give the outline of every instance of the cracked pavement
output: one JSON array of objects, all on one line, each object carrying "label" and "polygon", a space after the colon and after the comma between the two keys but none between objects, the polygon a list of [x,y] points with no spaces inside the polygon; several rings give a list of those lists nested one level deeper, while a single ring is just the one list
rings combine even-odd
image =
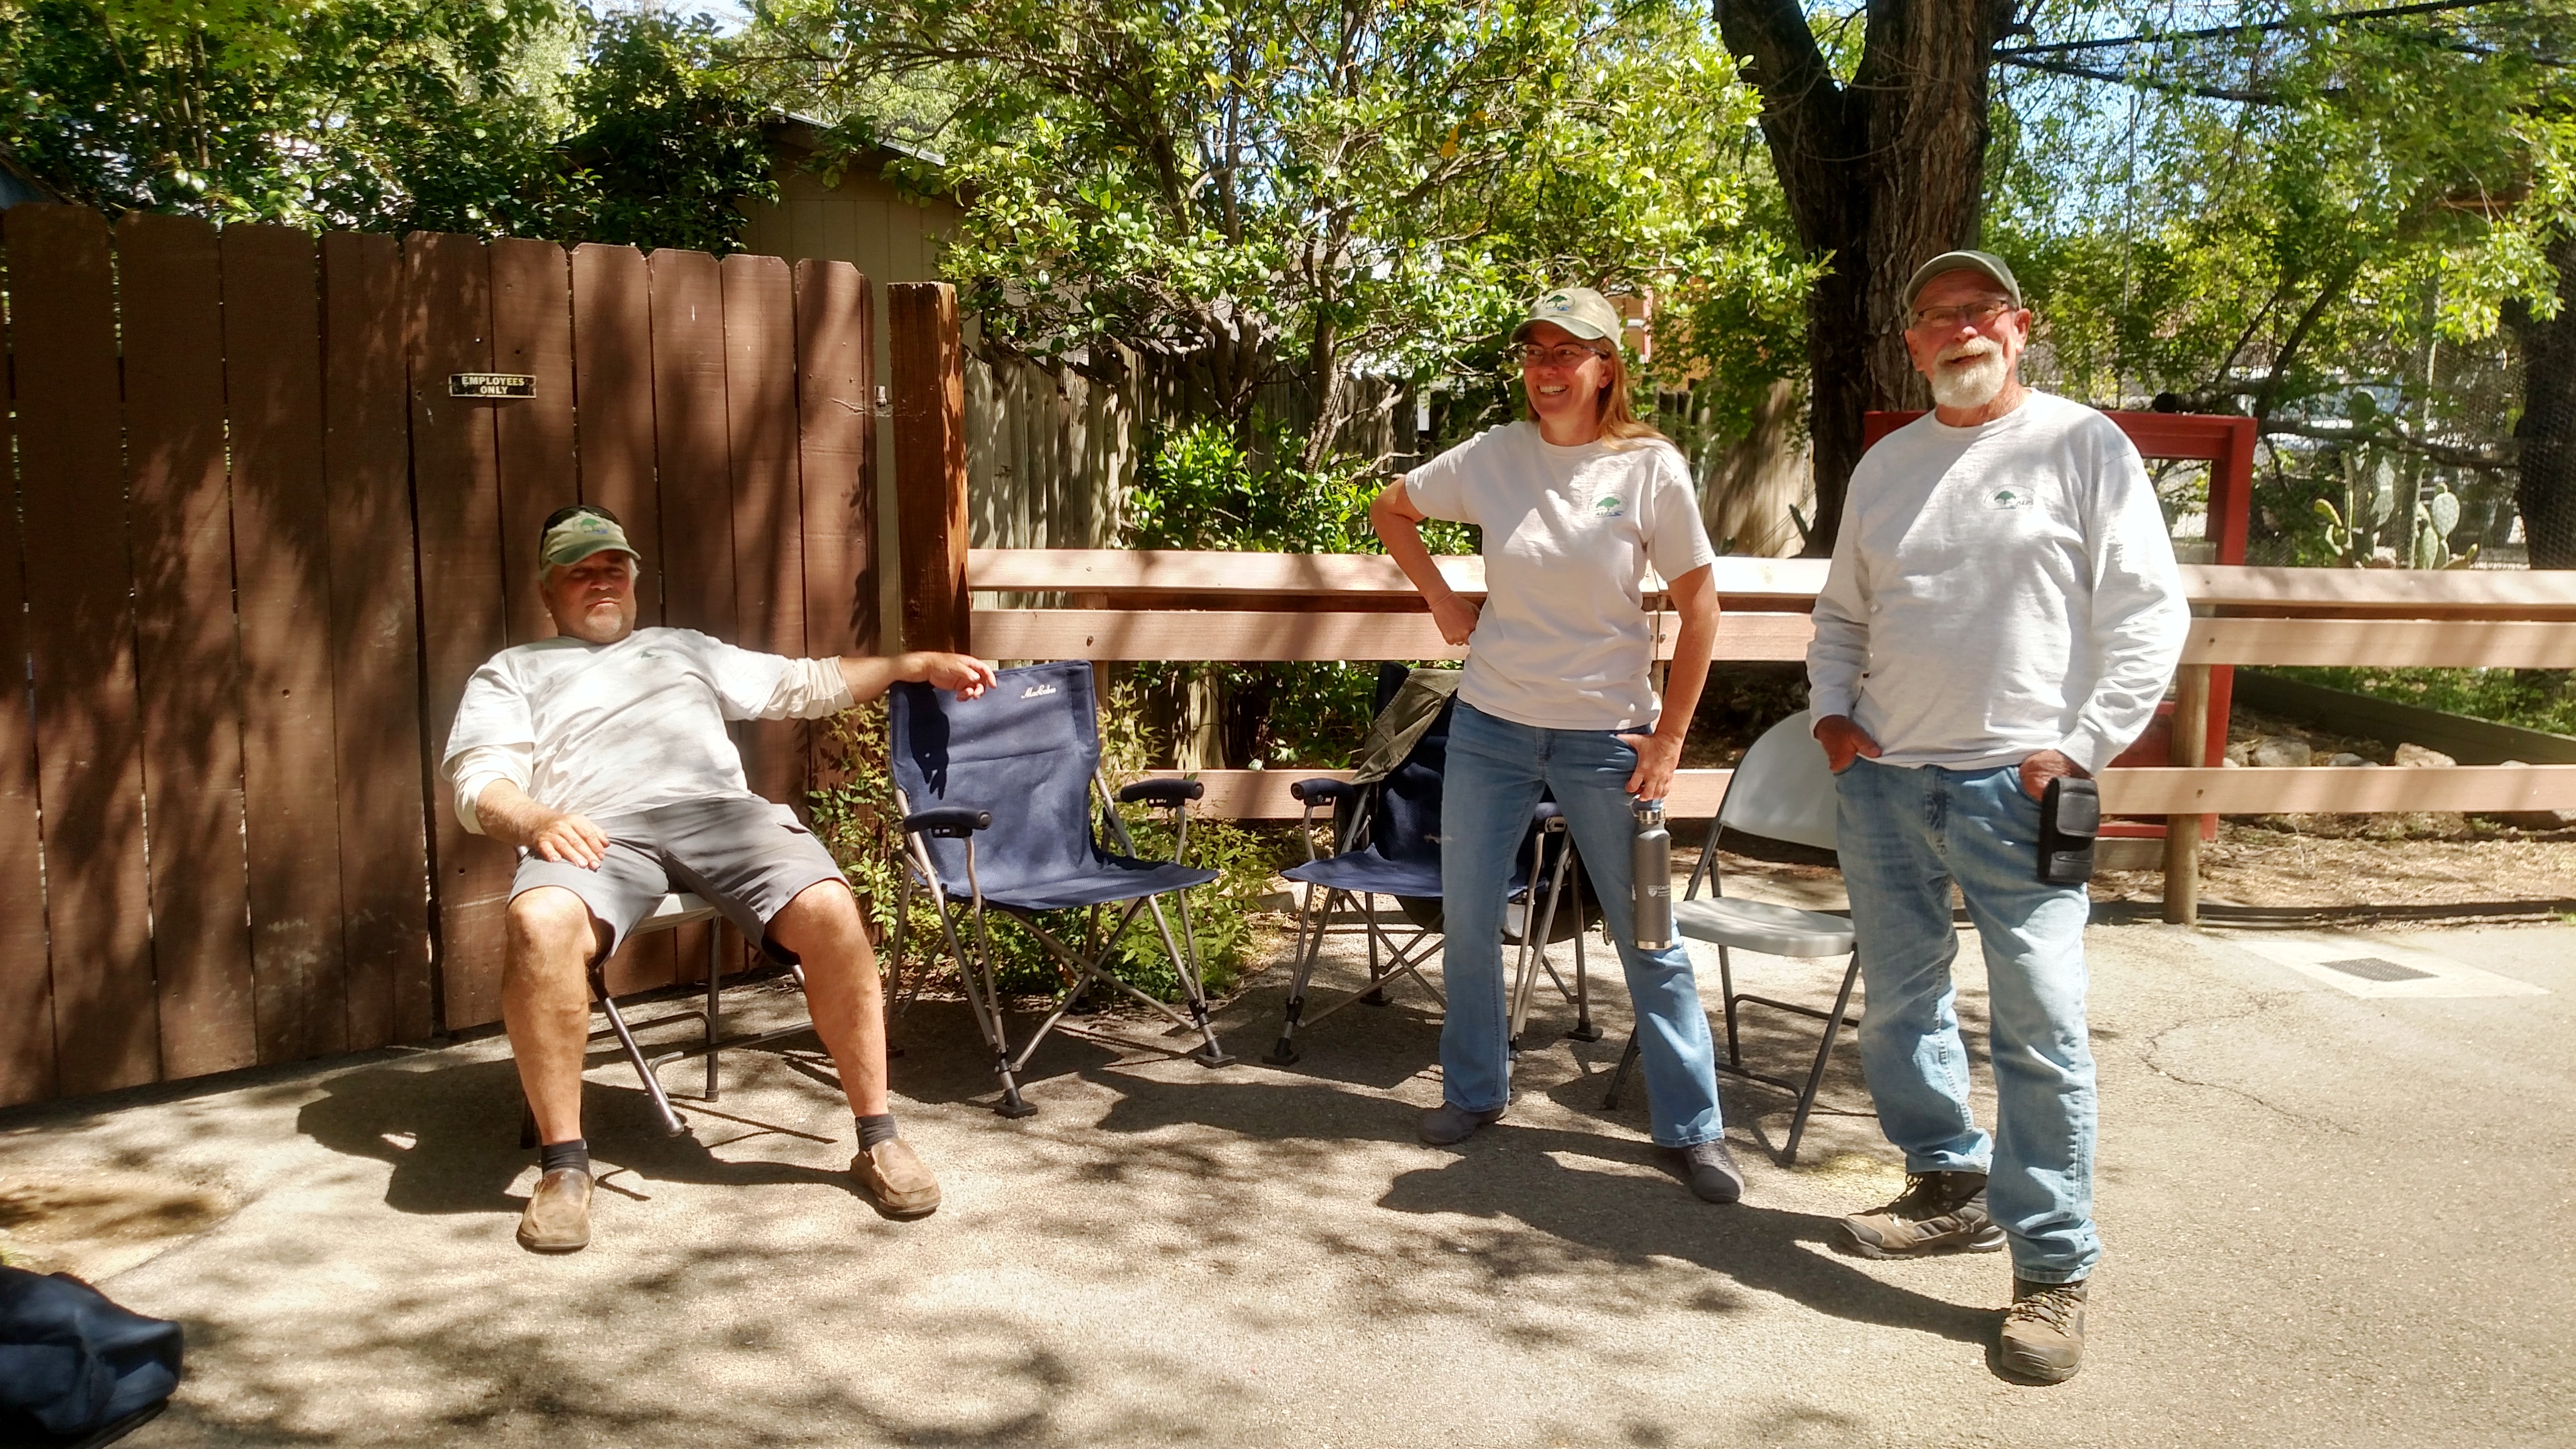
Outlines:
[{"label": "cracked pavement", "polygon": [[[897,1113],[949,1193],[926,1222],[883,1222],[846,1188],[851,1125],[812,1054],[729,1056],[721,1104],[682,1103],[696,1137],[655,1137],[623,1063],[595,1054],[588,1129],[604,1178],[588,1252],[541,1260],[510,1240],[535,1164],[516,1144],[514,1077],[496,1038],[0,1113],[0,1185],[160,1174],[227,1206],[102,1283],[121,1303],[187,1323],[191,1371],[171,1412],[126,1441],[136,1446],[341,1444],[1646,1445],[2550,1445],[2576,1437],[2576,1312],[2569,1309],[2572,927],[2423,931],[2392,938],[2548,990],[2521,999],[2358,999],[2244,949],[2234,933],[2129,924],[2089,936],[2103,1117],[2097,1204],[2105,1241],[2085,1373],[2056,1389],[2005,1383],[1987,1362],[2010,1271],[2000,1255],[1895,1264],[1838,1257],[1825,1246],[1833,1217],[1892,1197],[1902,1172],[1865,1115],[1819,1115],[1794,1171],[1768,1155],[1787,1125],[1782,1097],[1730,1078],[1724,1100],[1750,1189],[1738,1208],[1698,1204],[1645,1136],[1637,1087],[1617,1113],[1599,1105],[1629,1022],[1620,985],[1594,980],[1603,1041],[1560,1041],[1571,1011],[1543,989],[1511,1116],[1455,1151],[1416,1145],[1411,1117],[1436,1100],[1435,1019],[1419,993],[1333,1017],[1288,1070],[1257,1061],[1276,1031],[1285,970],[1258,977],[1218,1018],[1240,1065],[1220,1071],[1102,1040],[1054,1039],[1032,1063],[1029,1120],[999,1120],[963,1008],[925,1000],[898,1033]],[[1741,957],[1738,989],[1824,1001],[1839,967]],[[1749,1011],[1746,1053],[1779,1070],[1812,1049],[1811,1025]],[[1853,1050],[1841,1049],[1824,1090],[1829,1107],[1866,1104]],[[1972,938],[1961,952],[1962,1014],[1982,1030],[1982,984]],[[757,986],[731,996],[750,1020],[788,1004]]]}]

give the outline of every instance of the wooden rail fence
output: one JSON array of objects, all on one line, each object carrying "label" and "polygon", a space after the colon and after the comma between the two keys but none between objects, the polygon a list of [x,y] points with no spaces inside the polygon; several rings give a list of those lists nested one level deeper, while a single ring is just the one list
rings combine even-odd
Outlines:
[{"label": "wooden rail fence", "polygon": [[[496,1020],[509,851],[461,830],[433,770],[467,675],[499,648],[551,633],[535,591],[537,524],[552,508],[586,499],[619,513],[647,562],[639,589],[645,618],[791,654],[874,646],[872,321],[866,280],[846,264],[434,235],[330,235],[30,204],[3,213],[15,506],[0,510],[0,667],[23,684],[0,695],[0,1105],[366,1048]],[[795,727],[757,726],[743,740],[756,789],[801,800],[808,759]],[[624,988],[687,978],[704,949],[660,936],[616,964]],[[501,399],[450,396],[454,373],[525,374],[531,395]]]}]

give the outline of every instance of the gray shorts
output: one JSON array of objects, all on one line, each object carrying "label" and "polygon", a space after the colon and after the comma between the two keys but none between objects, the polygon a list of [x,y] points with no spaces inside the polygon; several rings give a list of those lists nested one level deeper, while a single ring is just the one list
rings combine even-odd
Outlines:
[{"label": "gray shorts", "polygon": [[597,870],[547,860],[523,850],[514,878],[511,897],[538,887],[555,885],[574,892],[609,932],[611,953],[664,895],[676,891],[692,892],[716,907],[744,936],[784,962],[792,957],[767,939],[767,925],[798,893],[820,881],[845,879],[838,865],[788,807],[753,798],[720,798],[682,802],[629,815],[595,819],[611,842]]}]

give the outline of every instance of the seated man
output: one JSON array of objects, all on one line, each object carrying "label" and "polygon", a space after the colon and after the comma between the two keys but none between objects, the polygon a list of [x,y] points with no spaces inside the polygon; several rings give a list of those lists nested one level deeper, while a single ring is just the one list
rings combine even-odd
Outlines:
[{"label": "seated man", "polygon": [[542,1176],[517,1232],[531,1251],[572,1251],[587,1245],[592,1175],[579,1120],[590,1012],[587,965],[614,950],[658,899],[676,888],[699,894],[772,954],[801,962],[813,1024],[838,1068],[859,1132],[855,1180],[887,1216],[922,1217],[940,1202],[937,1180],[898,1134],[889,1109],[881,983],[854,899],[836,862],[789,811],[750,792],[726,720],[822,717],[881,694],[896,680],[923,681],[973,698],[996,678],[986,663],[950,653],[798,660],[743,651],[691,630],[636,627],[635,552],[607,510],[579,505],[549,517],[541,534],[541,595],[561,636],[504,650],[476,671],[465,690],[444,758],[462,824],[521,849],[507,916],[503,1019],[544,1150]]}]

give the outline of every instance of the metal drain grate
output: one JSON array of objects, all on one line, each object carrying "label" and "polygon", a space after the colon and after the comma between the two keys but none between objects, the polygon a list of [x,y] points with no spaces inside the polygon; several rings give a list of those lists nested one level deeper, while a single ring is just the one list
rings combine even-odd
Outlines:
[{"label": "metal drain grate", "polygon": [[2378,982],[2394,982],[2422,979],[2433,979],[2433,974],[2380,958],[2355,958],[2320,963],[2325,967],[2357,977]]}]

